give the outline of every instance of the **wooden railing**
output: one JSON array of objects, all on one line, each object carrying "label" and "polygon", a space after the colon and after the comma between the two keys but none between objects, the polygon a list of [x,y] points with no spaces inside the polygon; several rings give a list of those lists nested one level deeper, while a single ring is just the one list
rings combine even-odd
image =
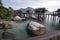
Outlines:
[{"label": "wooden railing", "polygon": [[47,33],[43,35],[39,36],[26,39],[27,40],[60,40],[60,31],[54,31],[56,32]]}]

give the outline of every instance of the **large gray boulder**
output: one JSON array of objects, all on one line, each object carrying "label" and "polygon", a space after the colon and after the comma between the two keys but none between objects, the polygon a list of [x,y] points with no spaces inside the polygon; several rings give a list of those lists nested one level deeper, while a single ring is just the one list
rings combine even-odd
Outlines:
[{"label": "large gray boulder", "polygon": [[32,21],[29,23],[28,24],[26,29],[30,32],[29,33],[36,35],[40,35],[45,33],[46,31],[46,30],[45,26],[37,22]]}]

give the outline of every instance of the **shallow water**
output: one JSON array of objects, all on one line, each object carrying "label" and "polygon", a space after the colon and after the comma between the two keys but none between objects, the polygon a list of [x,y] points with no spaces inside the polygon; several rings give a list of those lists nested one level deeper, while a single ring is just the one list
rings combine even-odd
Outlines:
[{"label": "shallow water", "polygon": [[[8,37],[3,38],[2,36],[3,30],[0,30],[0,40],[6,40],[4,39],[9,40],[22,40],[30,37],[27,33],[25,29],[27,25],[30,21],[33,21],[31,20],[26,20],[28,21],[20,22],[15,22],[11,21],[10,24],[14,27],[11,29],[6,30],[6,32],[10,33],[7,35],[11,35],[7,38]],[[45,25],[47,32],[52,32],[60,29],[59,25],[60,27],[60,22],[59,24],[60,21],[58,16],[53,16],[49,15],[48,17],[48,15],[46,16],[45,17],[44,21],[40,21],[40,23]],[[12,37],[12,38],[11,39],[11,37]]]}]

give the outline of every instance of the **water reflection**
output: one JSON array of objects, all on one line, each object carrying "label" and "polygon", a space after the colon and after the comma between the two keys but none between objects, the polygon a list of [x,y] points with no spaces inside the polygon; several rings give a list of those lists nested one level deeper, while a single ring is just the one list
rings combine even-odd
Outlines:
[{"label": "water reflection", "polygon": [[59,30],[60,30],[60,17],[59,19],[59,23],[57,25],[56,29]]},{"label": "water reflection", "polygon": [[57,16],[51,16],[50,14],[48,18],[48,14],[46,17],[46,21],[50,23],[58,23],[59,21],[59,17]]},{"label": "water reflection", "polygon": [[59,24],[60,22],[60,16],[59,18]]},{"label": "water reflection", "polygon": [[47,32],[51,32],[56,31],[57,24],[59,24],[59,20],[60,21],[58,16],[46,15],[45,21],[41,24],[44,24],[46,27]]},{"label": "water reflection", "polygon": [[5,40],[16,40],[16,35],[12,33],[7,32],[3,32],[2,34],[2,38]]}]

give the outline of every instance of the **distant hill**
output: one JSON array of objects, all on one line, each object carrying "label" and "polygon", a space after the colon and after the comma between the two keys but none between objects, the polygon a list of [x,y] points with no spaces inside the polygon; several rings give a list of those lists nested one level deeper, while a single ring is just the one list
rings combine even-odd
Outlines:
[{"label": "distant hill", "polygon": [[30,7],[27,7],[26,10],[32,10],[33,12],[34,9]]},{"label": "distant hill", "polygon": [[[15,14],[19,16],[21,16],[22,15],[22,13],[27,13],[27,11],[30,11],[32,14],[36,14],[36,11],[39,11],[40,12],[40,11],[44,13],[45,12],[47,11],[45,8],[36,8],[36,9],[34,9],[30,7],[27,7],[27,8],[20,8],[20,9],[14,11]],[[37,10],[35,11],[35,10]]]},{"label": "distant hill", "polygon": [[27,12],[25,11],[30,10],[34,12],[34,9],[30,7],[26,7],[28,8],[23,9],[25,8],[18,9],[21,10],[23,12]]}]

